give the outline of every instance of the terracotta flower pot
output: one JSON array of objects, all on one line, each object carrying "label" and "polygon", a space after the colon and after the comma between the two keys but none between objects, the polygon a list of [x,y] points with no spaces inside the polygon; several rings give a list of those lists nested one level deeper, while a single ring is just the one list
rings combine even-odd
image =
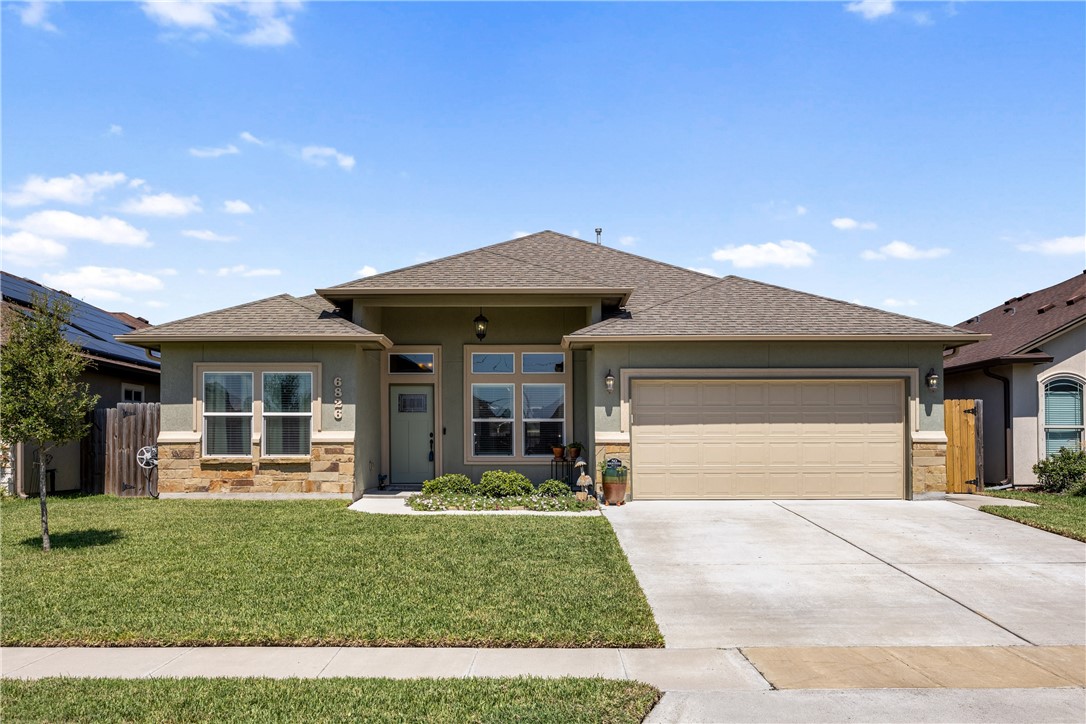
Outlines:
[{"label": "terracotta flower pot", "polygon": [[556,460],[564,459],[565,447],[552,446],[552,451]]},{"label": "terracotta flower pot", "polygon": [[625,481],[619,482],[610,482],[605,478],[602,486],[605,504],[610,505],[623,505],[625,501],[627,483]]}]

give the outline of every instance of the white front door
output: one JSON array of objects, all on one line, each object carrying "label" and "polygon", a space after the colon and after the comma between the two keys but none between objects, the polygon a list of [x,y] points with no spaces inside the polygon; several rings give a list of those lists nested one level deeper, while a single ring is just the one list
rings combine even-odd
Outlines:
[{"label": "white front door", "polygon": [[434,433],[433,385],[390,385],[390,483],[394,485],[416,485],[434,477],[435,438]]}]

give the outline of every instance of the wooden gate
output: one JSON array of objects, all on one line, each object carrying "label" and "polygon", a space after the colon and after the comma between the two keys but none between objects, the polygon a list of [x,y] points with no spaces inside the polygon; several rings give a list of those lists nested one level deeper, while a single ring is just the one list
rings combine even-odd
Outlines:
[{"label": "wooden gate", "polygon": [[947,440],[947,450],[946,463],[948,493],[970,493],[983,489],[983,436],[982,401],[969,399],[961,400],[946,399],[944,403],[944,421]]},{"label": "wooden gate", "polygon": [[160,427],[160,403],[120,403],[114,408],[106,410],[106,417],[104,433],[105,453],[104,490],[106,494],[129,497],[140,496],[157,496],[158,480],[158,468],[145,469],[138,465],[136,457],[141,447],[156,445]]}]

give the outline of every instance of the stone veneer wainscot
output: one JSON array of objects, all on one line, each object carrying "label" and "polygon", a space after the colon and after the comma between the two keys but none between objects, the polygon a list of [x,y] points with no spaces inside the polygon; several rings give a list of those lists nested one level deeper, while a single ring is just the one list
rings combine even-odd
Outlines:
[{"label": "stone veneer wainscot", "polygon": [[160,493],[330,493],[353,494],[355,457],[353,443],[313,443],[311,458],[201,458],[199,443],[159,443],[158,488]]}]

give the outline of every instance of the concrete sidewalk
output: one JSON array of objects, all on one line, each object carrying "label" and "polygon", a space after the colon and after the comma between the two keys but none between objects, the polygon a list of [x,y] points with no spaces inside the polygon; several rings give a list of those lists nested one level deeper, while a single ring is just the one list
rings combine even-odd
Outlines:
[{"label": "concrete sidewalk", "polygon": [[566,676],[637,680],[668,690],[700,691],[767,690],[771,686],[737,649],[542,649],[292,647],[58,648],[11,647],[0,649],[3,678],[33,679],[56,676],[137,678],[160,677],[216,677],[327,678],[331,677],[442,678],[531,676],[556,677]]},{"label": "concrete sidewalk", "polygon": [[553,649],[324,647],[0,648],[3,677],[29,679],[57,676],[138,678],[157,677],[219,677],[326,678],[330,677],[447,678],[525,676],[561,677],[566,676],[640,680],[666,691],[714,691],[788,689],[996,688],[1080,688],[1086,686],[1086,646],[1005,646],[997,647],[815,647],[724,649]]}]

